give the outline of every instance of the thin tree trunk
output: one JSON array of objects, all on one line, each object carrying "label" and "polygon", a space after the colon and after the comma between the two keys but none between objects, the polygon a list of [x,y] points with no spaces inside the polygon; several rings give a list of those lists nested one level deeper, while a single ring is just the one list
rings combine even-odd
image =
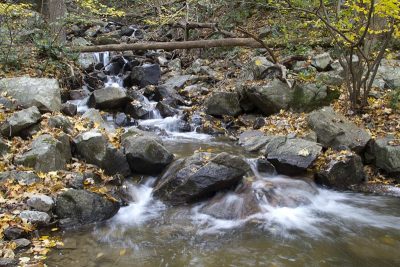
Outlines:
[{"label": "thin tree trunk", "polygon": [[64,25],[64,19],[66,15],[66,6],[64,0],[42,0],[42,12],[47,21],[50,25],[50,29],[55,41],[56,40],[61,43],[65,43],[66,39],[66,33]]}]

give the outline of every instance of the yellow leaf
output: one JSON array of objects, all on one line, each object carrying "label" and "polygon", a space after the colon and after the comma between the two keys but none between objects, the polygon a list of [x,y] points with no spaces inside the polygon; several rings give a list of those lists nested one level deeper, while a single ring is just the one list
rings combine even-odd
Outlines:
[{"label": "yellow leaf", "polygon": [[119,254],[120,256],[124,256],[125,255],[127,250],[125,249],[121,249],[123,250],[120,250]]}]

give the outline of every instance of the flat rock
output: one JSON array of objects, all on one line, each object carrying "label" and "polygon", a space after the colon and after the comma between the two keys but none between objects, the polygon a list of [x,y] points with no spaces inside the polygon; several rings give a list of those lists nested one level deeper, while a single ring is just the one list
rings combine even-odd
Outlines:
[{"label": "flat rock", "polygon": [[263,132],[255,130],[249,130],[251,131],[246,131],[241,134],[240,134],[238,143],[246,149],[246,151],[251,152],[257,152],[264,148],[265,148],[266,144],[274,137],[272,136],[266,136]]},{"label": "flat rock", "polygon": [[100,109],[108,109],[123,108],[128,101],[128,98],[124,88],[116,87],[105,87],[107,88],[96,90],[95,90],[89,100],[89,106],[94,107]]}]

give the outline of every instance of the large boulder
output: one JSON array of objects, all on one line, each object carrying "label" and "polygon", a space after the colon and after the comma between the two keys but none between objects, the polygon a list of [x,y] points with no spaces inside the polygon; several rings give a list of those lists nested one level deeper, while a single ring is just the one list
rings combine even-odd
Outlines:
[{"label": "large boulder", "polygon": [[72,226],[76,224],[85,224],[107,220],[116,214],[120,207],[120,203],[112,201],[95,193],[84,190],[69,189],[69,190],[62,193],[56,198],[56,202],[55,213],[61,221],[62,225]]},{"label": "large boulder", "polygon": [[123,153],[110,144],[105,136],[98,130],[94,129],[80,134],[74,140],[76,151],[87,163],[94,164],[103,169],[104,169],[107,174],[111,175],[120,174],[126,176],[130,174],[129,166],[127,161]]},{"label": "large boulder", "polygon": [[320,107],[327,106],[335,99],[339,97],[339,93],[336,92],[329,89],[327,86],[313,83],[307,83],[303,84],[298,84],[294,87],[293,96],[292,100],[289,107],[297,111],[304,112],[311,111],[315,109]]},{"label": "large boulder", "polygon": [[130,136],[123,139],[122,144],[130,167],[132,171],[138,173],[151,174],[155,174],[159,173],[169,164],[173,161],[174,155],[167,150],[162,144],[159,139],[154,138],[149,136]]},{"label": "large boulder", "polygon": [[391,175],[396,175],[400,174],[400,145],[396,144],[394,138],[386,137],[384,138],[379,138],[373,141],[371,141],[366,152],[366,159],[373,162],[376,166]]},{"label": "large boulder", "polygon": [[237,93],[233,92],[216,92],[209,96],[205,103],[206,113],[210,115],[217,116],[229,115],[230,116],[236,116],[240,114],[242,110],[240,106],[239,99]]},{"label": "large boulder", "polygon": [[50,135],[46,134],[40,136],[33,140],[30,150],[29,150],[21,155],[16,156],[14,162],[17,164],[32,168],[40,172],[47,172],[61,170],[65,168],[65,165],[72,159],[70,144],[68,136],[64,134],[59,136],[57,139]]},{"label": "large boulder", "polygon": [[24,130],[37,123],[41,118],[41,114],[37,107],[34,106],[27,109],[22,110],[14,113],[3,122],[0,126],[0,131],[3,136],[8,137],[12,137],[17,135]]},{"label": "large boulder", "polygon": [[331,147],[338,150],[350,149],[358,153],[362,153],[366,145],[371,138],[370,134],[366,130],[359,127],[345,118],[345,117],[337,113],[330,107],[325,107],[311,113],[308,118],[308,123],[312,130],[316,133],[319,144],[320,142],[325,148]]},{"label": "large boulder", "polygon": [[140,87],[144,87],[148,85],[157,85],[159,82],[161,78],[161,70],[159,65],[155,64],[147,64],[149,65],[137,66],[132,69],[131,75],[131,79],[134,84],[140,86]]},{"label": "large boulder", "polygon": [[89,106],[94,107],[100,109],[106,109],[123,108],[128,101],[128,98],[124,88],[118,87],[107,87],[102,89],[96,90],[94,91],[89,100]]},{"label": "large boulder", "polygon": [[250,169],[248,164],[243,158],[225,153],[221,153],[217,155],[208,153],[197,153],[192,156],[187,158],[183,158],[176,161],[168,168],[158,180],[154,190],[154,195],[162,199],[173,204],[183,204],[198,201],[211,196],[216,192],[233,188],[241,181],[243,177]]},{"label": "large boulder", "polygon": [[365,179],[365,174],[363,169],[363,165],[361,157],[356,154],[343,155],[338,158],[332,160],[325,166],[316,174],[316,182],[327,186],[336,188],[341,189],[347,189],[352,185],[362,183]]},{"label": "large boulder", "polygon": [[262,112],[266,115],[270,115],[278,112],[282,109],[288,109],[289,105],[292,100],[293,96],[293,91],[288,84],[283,82],[278,79],[275,79],[270,82],[264,85],[249,85],[244,88],[245,93],[250,101]]},{"label": "large boulder", "polygon": [[56,112],[60,111],[61,105],[61,97],[60,88],[58,83],[56,79],[39,78],[21,77],[16,78],[6,78],[0,80],[0,93],[8,92],[7,94],[17,100],[18,103],[24,107],[28,107],[37,106],[41,111],[46,112]]},{"label": "large boulder", "polygon": [[265,155],[268,160],[274,165],[278,173],[288,175],[297,175],[302,173],[312,166],[313,163],[317,158],[322,150],[322,147],[317,143],[298,138],[288,138],[283,136],[273,138],[269,141],[265,148]]}]

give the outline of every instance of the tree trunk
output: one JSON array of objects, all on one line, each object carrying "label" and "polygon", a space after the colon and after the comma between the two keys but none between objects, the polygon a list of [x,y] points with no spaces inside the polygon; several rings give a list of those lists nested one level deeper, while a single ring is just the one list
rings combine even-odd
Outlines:
[{"label": "tree trunk", "polygon": [[40,5],[41,12],[44,16],[46,20],[49,24],[49,26],[53,39],[61,43],[65,43],[66,39],[66,34],[64,25],[64,21],[66,14],[66,6],[64,0],[41,0],[41,7]]}]

